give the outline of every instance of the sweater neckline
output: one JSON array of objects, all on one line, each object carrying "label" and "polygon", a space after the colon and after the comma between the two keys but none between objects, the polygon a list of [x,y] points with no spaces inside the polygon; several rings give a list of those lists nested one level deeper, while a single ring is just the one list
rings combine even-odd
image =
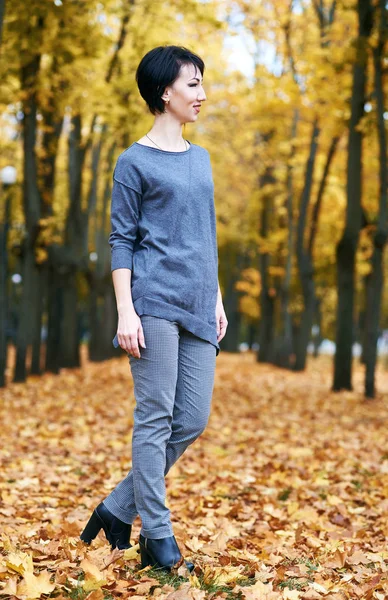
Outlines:
[{"label": "sweater neckline", "polygon": [[189,144],[189,148],[183,151],[171,151],[163,150],[142,144],[136,142],[136,141],[132,143],[138,146],[154,151],[165,154],[170,154],[174,155],[183,154],[183,155],[189,153],[192,148],[192,143],[188,141],[190,140],[186,140]]}]

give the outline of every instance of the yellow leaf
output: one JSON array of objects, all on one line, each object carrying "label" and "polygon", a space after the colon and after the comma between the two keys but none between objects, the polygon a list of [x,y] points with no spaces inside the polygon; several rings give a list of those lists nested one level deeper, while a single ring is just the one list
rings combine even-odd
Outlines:
[{"label": "yellow leaf", "polygon": [[195,573],[190,573],[189,577],[188,578],[190,582],[192,587],[199,588],[201,588],[201,584],[198,579]]},{"label": "yellow leaf", "polygon": [[211,567],[210,565],[206,565],[204,571],[203,577],[204,583],[211,583],[219,585],[223,583],[229,583],[237,580],[247,578],[240,572],[244,568],[243,564],[236,567],[232,566],[216,567]]},{"label": "yellow leaf", "polygon": [[23,580],[19,584],[17,588],[17,596],[23,596],[29,599],[34,599],[39,598],[43,594],[50,594],[55,588],[55,583],[50,583],[50,573],[46,570],[41,572],[36,576],[31,572],[26,571],[23,576]]},{"label": "yellow leaf", "polygon": [[86,558],[81,561],[80,565],[81,569],[85,572],[85,578],[82,583],[82,586],[85,591],[89,591],[96,590],[102,586],[107,584],[107,581],[104,577],[102,573],[97,566]]},{"label": "yellow leaf", "polygon": [[294,513],[298,510],[299,510],[299,503],[296,501],[291,501],[287,506],[287,511],[288,515],[292,515]]},{"label": "yellow leaf", "polygon": [[82,586],[85,591],[88,592],[95,590],[97,590],[108,583],[106,579],[97,580],[93,578],[90,579],[86,579],[82,582]]},{"label": "yellow leaf", "polygon": [[10,553],[6,556],[5,563],[8,569],[9,569],[23,575],[26,572],[33,572],[33,564],[32,555],[18,550]]},{"label": "yellow leaf", "polygon": [[123,556],[124,561],[125,560],[129,560],[136,559],[139,557],[139,544],[137,544],[131,547],[132,548],[125,549]]},{"label": "yellow leaf", "polygon": [[85,575],[87,575],[96,579],[102,579],[103,577],[102,573],[96,565],[86,558],[82,560],[80,564],[80,568],[85,572]]},{"label": "yellow leaf", "polygon": [[1,544],[6,552],[12,552],[16,551],[16,549],[12,544],[9,537],[5,534],[2,534],[1,540],[2,540]]}]

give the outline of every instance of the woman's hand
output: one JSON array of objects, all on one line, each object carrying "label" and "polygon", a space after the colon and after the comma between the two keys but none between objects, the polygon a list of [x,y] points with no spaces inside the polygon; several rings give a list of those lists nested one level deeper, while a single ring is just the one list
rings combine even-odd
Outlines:
[{"label": "woman's hand", "polygon": [[216,310],[217,337],[218,344],[225,336],[228,323],[223,305],[222,300],[219,294],[219,297],[217,301]]},{"label": "woman's hand", "polygon": [[144,334],[140,318],[132,307],[119,312],[118,323],[117,336],[120,347],[129,354],[137,358],[141,358],[139,347],[139,342],[142,347],[146,348]]}]

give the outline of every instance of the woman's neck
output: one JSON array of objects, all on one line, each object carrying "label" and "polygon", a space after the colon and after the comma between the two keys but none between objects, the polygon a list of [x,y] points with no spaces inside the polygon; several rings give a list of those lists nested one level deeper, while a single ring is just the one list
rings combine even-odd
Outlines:
[{"label": "woman's neck", "polygon": [[153,141],[164,150],[175,151],[179,151],[185,148],[186,144],[182,135],[182,124],[178,122],[169,115],[163,115],[164,118],[156,118],[151,130],[147,134],[152,141]]}]

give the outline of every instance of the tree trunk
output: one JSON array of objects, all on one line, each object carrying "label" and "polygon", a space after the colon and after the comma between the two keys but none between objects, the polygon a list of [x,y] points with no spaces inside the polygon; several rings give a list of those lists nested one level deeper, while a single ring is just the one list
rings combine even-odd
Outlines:
[{"label": "tree trunk", "polygon": [[48,270],[48,280],[47,303],[48,318],[46,347],[45,368],[47,371],[58,374],[60,370],[61,332],[61,325],[63,317],[63,296],[61,286],[61,278],[58,271],[58,266],[54,264],[50,264]]},{"label": "tree trunk", "polygon": [[[42,153],[40,161],[40,181],[42,193],[42,212],[44,218],[53,215],[53,203],[56,175],[56,161],[60,138],[64,122],[62,105],[60,100],[67,83],[60,75],[60,65],[58,58],[54,55],[49,78],[51,82],[51,90],[47,95],[46,104],[40,109],[43,117],[44,129],[42,140]],[[44,297],[47,316],[47,331],[45,349],[44,369],[57,374],[60,368],[60,344],[61,302],[59,298],[61,294],[60,278],[54,269],[60,269],[60,262],[53,264],[50,257],[54,248],[50,243],[47,247],[49,258],[42,266],[42,288],[45,292]],[[59,31],[62,32],[65,24],[64,20],[59,20]],[[33,363],[39,359],[33,356]]]},{"label": "tree trunk", "polygon": [[27,238],[24,243],[22,270],[22,295],[16,340],[16,361],[13,382],[25,382],[27,375],[26,364],[27,348],[31,341],[32,336],[31,325],[31,300],[35,288],[37,288],[38,282],[35,260],[34,250],[31,246],[30,240]]},{"label": "tree trunk", "polygon": [[358,0],[357,5],[359,32],[357,40],[357,57],[353,69],[353,77],[348,145],[347,176],[347,202],[345,228],[342,237],[337,246],[337,280],[338,298],[336,328],[336,350],[334,362],[334,373],[333,390],[352,389],[351,373],[352,369],[352,351],[354,320],[355,260],[359,234],[362,222],[361,200],[362,164],[362,132],[356,129],[364,113],[367,64],[367,43],[372,30],[373,18],[373,12],[370,0]]},{"label": "tree trunk", "polygon": [[315,320],[317,328],[317,332],[314,338],[314,350],[313,354],[314,358],[318,358],[319,354],[319,349],[322,342],[322,321],[321,304],[321,300],[315,297]]},{"label": "tree trunk", "polygon": [[304,303],[304,310],[301,316],[300,326],[298,328],[298,335],[295,341],[295,361],[294,370],[300,371],[305,369],[308,343],[310,338],[315,309],[315,296],[314,271],[312,259],[305,247],[305,234],[308,210],[311,196],[311,192],[315,162],[318,144],[317,140],[320,132],[318,125],[318,118],[316,117],[314,122],[310,146],[310,151],[306,171],[304,188],[302,192],[297,229],[297,257],[298,269]]},{"label": "tree trunk", "polygon": [[385,0],[380,0],[379,5],[380,11],[379,34],[379,41],[377,46],[373,47],[375,82],[374,86],[377,103],[377,125],[378,129],[380,180],[378,221],[373,241],[374,247],[371,262],[371,271],[367,276],[366,299],[366,312],[364,357],[365,361],[365,396],[371,398],[375,397],[375,371],[377,355],[377,345],[381,310],[382,292],[384,285],[383,256],[388,236],[387,211],[388,198],[387,193],[388,178],[387,167],[387,156],[384,111],[383,61],[385,54],[384,50],[385,46],[387,19]]},{"label": "tree trunk", "polygon": [[272,363],[274,359],[274,299],[267,290],[262,289],[261,296],[261,319],[259,341],[258,363]]},{"label": "tree trunk", "polygon": [[36,375],[40,375],[42,372],[42,329],[45,302],[47,291],[47,269],[46,265],[39,265],[36,267],[37,273],[38,284],[34,291],[30,309],[30,316],[32,323],[32,351],[31,366],[30,373]]},{"label": "tree trunk", "polygon": [[377,345],[379,330],[381,307],[381,302],[384,278],[383,271],[383,262],[384,244],[375,245],[371,261],[371,271],[367,277],[367,286],[366,291],[367,301],[364,356],[365,366],[365,393],[366,397],[375,398],[375,371],[377,356]]},{"label": "tree trunk", "polygon": [[[24,93],[23,111],[24,115],[23,120],[23,198],[26,233],[23,243],[23,271],[21,313],[19,320],[16,342],[16,363],[14,381],[20,382],[26,380],[26,360],[27,346],[31,341],[31,317],[30,313],[31,301],[35,289],[38,289],[39,281],[35,261],[35,242],[39,232],[40,206],[41,200],[37,182],[37,165],[35,152],[36,136],[37,94],[37,82],[41,58],[40,54],[36,54],[26,60],[21,69],[21,86]],[[43,19],[39,17],[37,26],[41,36],[43,31]]]},{"label": "tree trunk", "polygon": [[8,302],[8,254],[7,245],[12,193],[10,189],[6,190],[0,190],[0,192],[6,193],[6,198],[4,212],[0,216],[0,388],[6,386],[6,379],[5,374],[7,366],[7,346]]},{"label": "tree trunk", "polygon": [[82,145],[81,132],[81,117],[78,113],[71,118],[71,128],[69,136],[69,155],[68,172],[70,196],[70,203],[66,223],[63,254],[66,258],[66,264],[63,274],[63,283],[61,290],[63,297],[62,303],[63,309],[63,319],[61,325],[61,366],[68,368],[79,367],[81,363],[80,354],[80,342],[78,334],[78,326],[79,322],[78,307],[77,273],[86,271],[88,266],[87,213],[82,211],[82,178],[86,148]]},{"label": "tree trunk", "polygon": [[[261,311],[259,343],[258,362],[272,362],[274,358],[274,296],[273,289],[270,288],[268,271],[270,259],[268,250],[264,246],[264,249],[260,249],[259,260],[259,267],[261,278],[261,291],[260,295]],[[270,229],[271,198],[269,193],[264,193],[262,199],[263,203],[261,216],[260,237],[264,241],[268,238]],[[270,184],[275,181],[270,169],[267,169],[262,178],[261,185]]]},{"label": "tree trunk", "polygon": [[257,325],[255,322],[249,321],[248,324],[248,346],[250,350],[252,350],[254,344],[258,343],[258,330]]}]

